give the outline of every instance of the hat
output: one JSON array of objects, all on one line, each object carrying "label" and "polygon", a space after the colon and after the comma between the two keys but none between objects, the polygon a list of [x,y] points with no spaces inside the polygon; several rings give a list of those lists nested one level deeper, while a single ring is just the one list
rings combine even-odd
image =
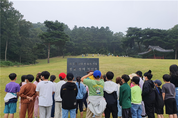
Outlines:
[{"label": "hat", "polygon": [[159,85],[157,86],[161,86],[162,82],[159,80],[154,80],[156,81],[152,81],[157,84]]},{"label": "hat", "polygon": [[138,75],[134,74],[136,73],[133,73],[129,75],[130,79],[132,80],[133,77]]},{"label": "hat", "polygon": [[95,70],[93,73],[93,75],[96,79],[97,78],[101,76],[101,72],[99,70]]},{"label": "hat", "polygon": [[71,73],[67,73],[67,80],[72,80],[74,77],[75,76]]},{"label": "hat", "polygon": [[141,71],[137,71],[136,74],[140,76],[141,78],[142,76],[142,72]]},{"label": "hat", "polygon": [[62,79],[66,78],[66,74],[64,73],[60,73],[59,76],[59,78],[62,77]]}]

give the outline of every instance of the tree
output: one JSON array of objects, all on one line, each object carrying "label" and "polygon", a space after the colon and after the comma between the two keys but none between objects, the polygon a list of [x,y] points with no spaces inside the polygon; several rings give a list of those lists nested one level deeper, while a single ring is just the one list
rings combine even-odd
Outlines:
[{"label": "tree", "polygon": [[171,47],[172,48],[175,50],[175,59],[177,59],[178,47],[178,25],[175,25],[173,28],[168,30],[168,40],[169,44]]},{"label": "tree", "polygon": [[[2,21],[1,28],[1,36],[2,40],[1,38],[2,43],[4,43],[0,45],[5,48],[4,53],[5,62],[7,60],[7,56],[8,46],[12,39],[13,40],[17,38],[18,38],[19,34],[19,32],[18,21],[22,19],[23,17],[18,11],[13,8],[15,7],[12,7],[13,3],[8,1],[9,0],[1,0],[0,4],[1,8],[1,13],[0,11],[1,19],[1,23]],[[2,45],[4,44],[5,42],[5,45]]]},{"label": "tree", "polygon": [[64,32],[64,24],[57,21],[53,22],[54,21],[45,21],[44,23],[47,28],[47,32],[42,33],[40,36],[39,36],[48,47],[48,62],[49,64],[50,52],[50,45],[57,43],[59,44],[68,41],[69,38],[68,35],[67,36]]}]

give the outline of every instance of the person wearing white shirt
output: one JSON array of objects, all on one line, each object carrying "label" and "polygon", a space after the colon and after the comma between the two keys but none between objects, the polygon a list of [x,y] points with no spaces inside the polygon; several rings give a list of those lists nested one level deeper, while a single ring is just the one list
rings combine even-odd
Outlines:
[{"label": "person wearing white shirt", "polygon": [[53,82],[49,81],[48,80],[48,79],[50,75],[51,74],[47,71],[43,71],[41,74],[41,77],[42,81],[38,83],[36,90],[39,97],[39,106],[40,114],[40,118],[50,118],[51,114],[51,110],[53,102],[52,97],[53,93],[54,95],[55,89]]},{"label": "person wearing white shirt", "polygon": [[61,89],[62,85],[66,83],[65,81],[66,77],[66,74],[64,73],[60,73],[59,76],[60,81],[59,82],[55,84],[55,91],[56,89],[55,94],[55,98],[54,96],[55,100],[55,118],[62,118],[62,100],[60,94]]}]

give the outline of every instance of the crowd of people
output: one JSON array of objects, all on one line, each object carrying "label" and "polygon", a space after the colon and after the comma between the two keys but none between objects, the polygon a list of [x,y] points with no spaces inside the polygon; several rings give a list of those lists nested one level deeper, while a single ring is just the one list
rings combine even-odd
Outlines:
[{"label": "crowd of people", "polygon": [[[116,77],[116,82],[113,81],[114,76],[113,72],[109,71],[105,74],[103,74],[98,70],[88,72],[88,74],[82,77],[78,76],[74,83],[74,75],[71,73],[60,73],[59,76],[60,81],[55,84],[56,77],[55,75],[51,75],[47,70],[37,74],[35,83],[34,80],[34,76],[30,74],[21,76],[21,84],[15,83],[17,76],[15,73],[8,74],[11,82],[7,84],[5,89],[6,95],[4,98],[5,103],[4,114],[4,118],[14,118],[14,113],[16,113],[17,102],[19,99],[19,118],[26,118],[26,113],[28,110],[28,118],[38,117],[43,118],[68,118],[68,114],[70,111],[70,118],[77,118],[78,111],[80,111],[80,117],[83,118],[83,106],[87,107],[86,108],[86,118],[102,118],[103,115],[106,118],[110,118],[111,113],[113,118],[143,118],[141,117],[155,118],[155,112],[158,118],[164,118],[164,105],[165,107],[165,113],[169,115],[169,118],[177,118],[178,108],[178,67],[175,63],[169,67],[170,74],[164,74],[162,78],[165,84],[162,85],[162,81],[158,80],[153,81],[151,80],[153,76],[151,70],[150,70],[142,75],[142,71],[138,71],[129,75],[124,74],[120,77]],[[50,81],[48,80],[50,77]]]}]

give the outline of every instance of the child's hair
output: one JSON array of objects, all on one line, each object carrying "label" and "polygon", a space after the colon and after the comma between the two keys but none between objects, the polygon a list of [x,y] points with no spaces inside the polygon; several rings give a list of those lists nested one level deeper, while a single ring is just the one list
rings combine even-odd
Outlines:
[{"label": "child's hair", "polygon": [[150,73],[153,71],[149,70],[148,72],[144,73],[144,77],[145,76],[150,80],[151,79],[153,75]]},{"label": "child's hair", "polygon": [[72,79],[73,81],[74,75],[72,73],[68,73],[67,76],[67,80],[71,81]]},{"label": "child's hair", "polygon": [[55,82],[53,81],[57,78],[56,77],[55,75],[51,75],[50,77],[50,81],[53,82]]},{"label": "child's hair", "polygon": [[13,80],[18,76],[14,73],[10,73],[12,74],[9,74],[9,78],[12,80]]},{"label": "child's hair", "polygon": [[114,73],[110,71],[109,70],[106,74],[106,76],[108,80],[112,80],[114,76]]},{"label": "child's hair", "polygon": [[140,78],[138,76],[134,76],[132,79],[132,83],[133,82],[138,85],[139,85]]},{"label": "child's hair", "polygon": [[21,81],[19,85],[20,85],[20,88],[22,86],[22,82],[24,82],[26,78],[26,75],[22,75],[21,77]]},{"label": "child's hair", "polygon": [[116,79],[116,83],[122,85],[123,84],[121,80],[122,78],[121,77],[117,77]]},{"label": "child's hair", "polygon": [[26,76],[26,80],[27,78],[29,82],[32,82],[34,80],[34,76],[30,74],[29,74]]},{"label": "child's hair", "polygon": [[140,77],[142,78],[143,81],[142,71],[141,73],[141,71],[137,71],[136,74]]},{"label": "child's hair", "polygon": [[43,75],[45,79],[48,79],[50,75],[51,74],[47,71],[43,71],[41,74],[42,77]]},{"label": "child's hair", "polygon": [[125,83],[127,83],[130,79],[130,77],[128,75],[124,74],[124,76],[123,74],[121,78],[124,79]]},{"label": "child's hair", "polygon": [[108,81],[106,79],[106,75],[103,75],[104,82]]},{"label": "child's hair", "polygon": [[178,76],[178,66],[175,64],[174,64],[170,66],[170,75],[173,76],[171,75],[175,76]]},{"label": "child's hair", "polygon": [[39,72],[36,77],[36,80],[38,83],[41,76],[41,73]]},{"label": "child's hair", "polygon": [[169,82],[171,80],[171,76],[167,74],[164,74],[163,76],[163,80],[166,80],[164,81]]},{"label": "child's hair", "polygon": [[76,80],[79,84],[79,89],[80,87],[81,77],[79,76],[75,78],[77,79]]}]

